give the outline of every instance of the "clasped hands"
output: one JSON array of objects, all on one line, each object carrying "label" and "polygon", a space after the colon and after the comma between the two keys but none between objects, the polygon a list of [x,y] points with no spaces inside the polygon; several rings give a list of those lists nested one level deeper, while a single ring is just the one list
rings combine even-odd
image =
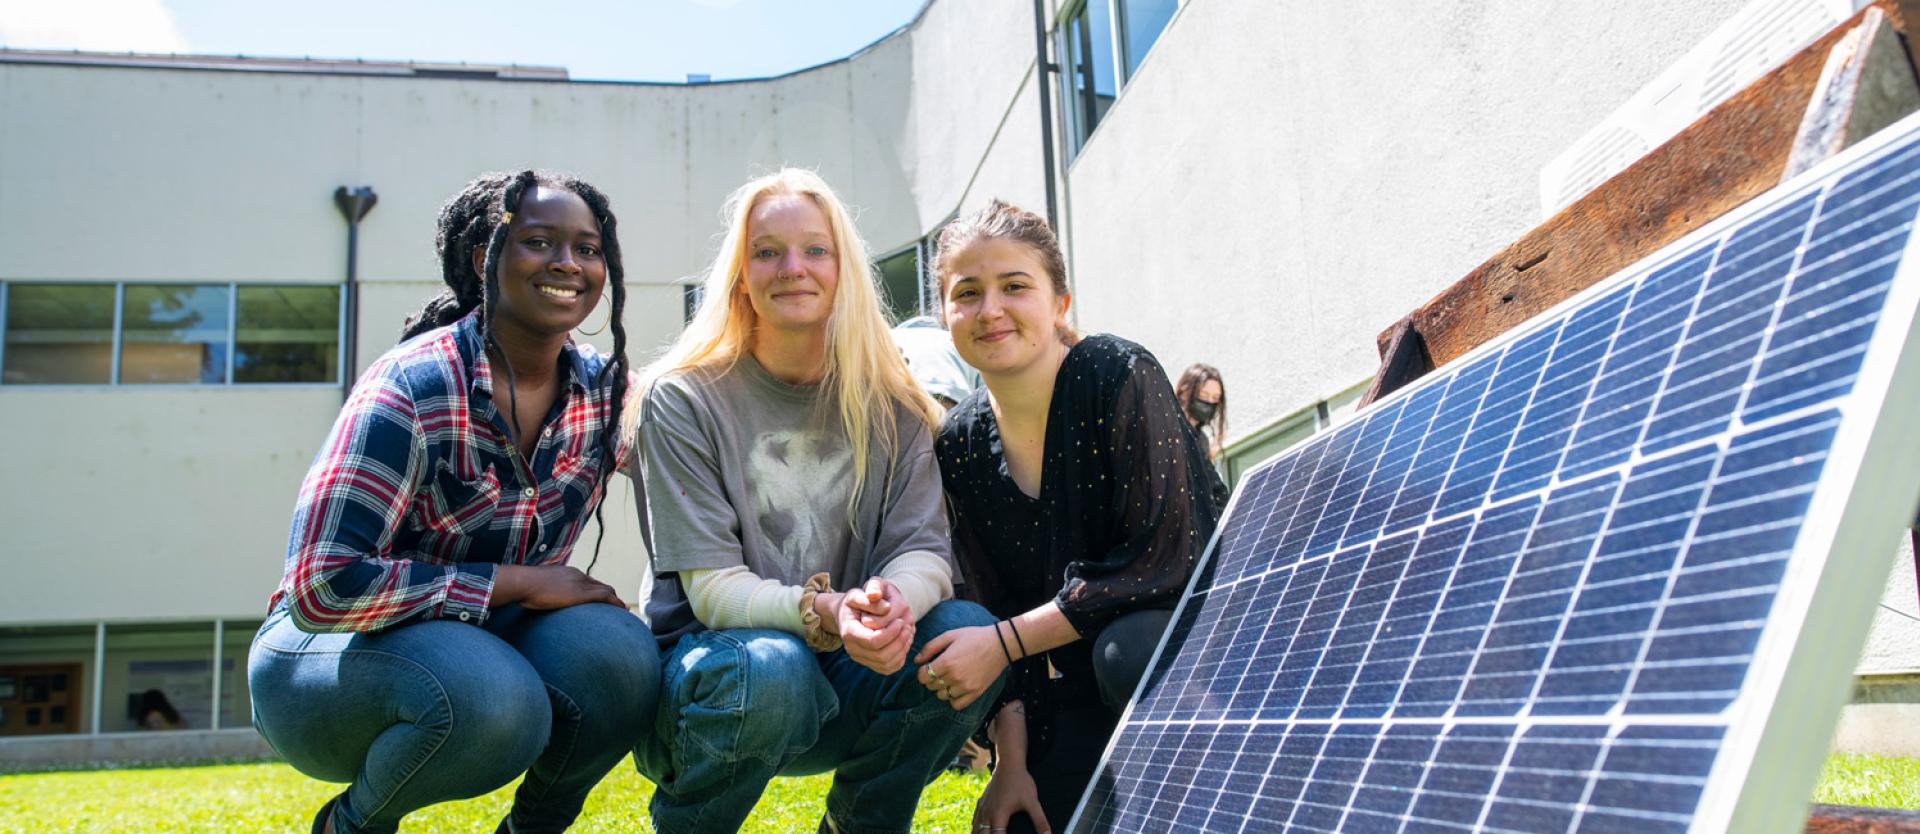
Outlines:
[{"label": "clasped hands", "polygon": [[815,605],[822,615],[834,623],[848,657],[861,665],[883,675],[891,675],[904,667],[915,633],[915,620],[911,607],[894,584],[876,576],[862,586],[840,593],[823,593],[816,598]]}]

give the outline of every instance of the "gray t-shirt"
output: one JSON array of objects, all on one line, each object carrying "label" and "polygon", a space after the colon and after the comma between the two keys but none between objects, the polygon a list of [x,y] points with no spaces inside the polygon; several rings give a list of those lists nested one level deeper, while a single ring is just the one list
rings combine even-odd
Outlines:
[{"label": "gray t-shirt", "polygon": [[742,566],[762,577],[798,586],[814,573],[827,571],[836,590],[852,587],[877,574],[893,557],[913,551],[929,551],[951,562],[947,522],[929,428],[904,408],[894,409],[901,451],[889,461],[876,441],[870,455],[855,525],[848,525],[848,500],[852,486],[852,452],[838,417],[817,386],[788,385],[771,376],[751,355],[743,355],[728,373],[680,372],[662,376],[644,396],[639,426],[640,520],[653,560],[656,583],[647,610],[656,636],[668,647],[682,635],[705,628],[695,620],[677,575],[680,571]]}]

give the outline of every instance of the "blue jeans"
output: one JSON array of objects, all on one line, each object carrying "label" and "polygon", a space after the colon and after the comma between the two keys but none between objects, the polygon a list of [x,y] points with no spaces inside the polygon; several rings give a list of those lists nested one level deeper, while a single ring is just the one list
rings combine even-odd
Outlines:
[{"label": "blue jeans", "polygon": [[280,756],[299,771],[320,780],[351,783],[331,812],[337,834],[394,831],[405,814],[434,803],[485,795],[526,772],[508,819],[513,832],[563,831],[575,818],[590,790],[648,730],[656,709],[660,665],[657,644],[643,620],[613,605],[585,604],[546,612],[506,606],[494,610],[482,628],[455,621],[427,621],[375,633],[305,633],[296,627],[283,606],[272,612],[255,638],[247,667],[256,727]]},{"label": "blue jeans", "polygon": [[964,710],[956,710],[919,684],[911,657],[931,638],[950,629],[994,623],[995,618],[979,605],[963,601],[944,601],[919,620],[909,662],[893,675],[880,675],[855,662],[843,651],[816,654],[799,638],[786,632],[761,629],[706,630],[681,638],[664,663],[659,720],[635,750],[636,767],[657,786],[649,810],[660,834],[689,834],[738,830],[773,776],[835,772],[825,812],[842,834],[908,831],[921,791],[946,766],[986,714],[1001,686],[1000,681]]}]

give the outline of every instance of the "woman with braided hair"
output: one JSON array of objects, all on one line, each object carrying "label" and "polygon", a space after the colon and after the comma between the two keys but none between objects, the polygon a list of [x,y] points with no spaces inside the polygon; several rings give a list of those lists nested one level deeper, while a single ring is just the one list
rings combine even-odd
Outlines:
[{"label": "woman with braided hair", "polygon": [[[501,832],[561,831],[572,823],[590,789],[627,753],[654,716],[660,657],[649,630],[610,587],[566,563],[625,451],[619,441],[621,405],[630,384],[621,316],[625,295],[614,217],[600,191],[565,174],[527,171],[480,176],[442,207],[436,242],[447,288],[407,322],[401,343],[374,362],[357,383],[299,492],[282,580],[251,651],[248,671],[257,728],[283,758],[310,777],[351,784],[315,815],[313,832],[392,832],[407,813],[430,804],[482,795],[525,773]],[[613,355],[601,355],[569,338],[605,293],[614,339]]]}]

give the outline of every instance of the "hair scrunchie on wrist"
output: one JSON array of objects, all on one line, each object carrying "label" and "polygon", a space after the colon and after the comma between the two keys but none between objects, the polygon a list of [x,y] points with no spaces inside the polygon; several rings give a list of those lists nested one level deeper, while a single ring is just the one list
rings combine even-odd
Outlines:
[{"label": "hair scrunchie on wrist", "polygon": [[810,576],[802,586],[802,594],[800,602],[801,618],[804,629],[803,637],[808,646],[817,652],[832,652],[840,649],[843,644],[835,626],[831,626],[815,609],[814,603],[819,593],[832,593],[829,574],[821,572]]}]

